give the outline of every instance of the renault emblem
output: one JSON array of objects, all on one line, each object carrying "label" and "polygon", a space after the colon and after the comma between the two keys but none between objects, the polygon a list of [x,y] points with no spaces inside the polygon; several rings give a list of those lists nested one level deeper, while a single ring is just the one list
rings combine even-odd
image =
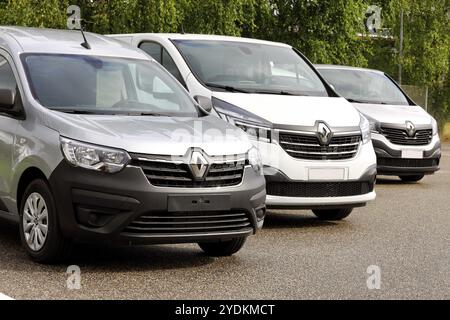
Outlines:
[{"label": "renault emblem", "polygon": [[191,158],[189,162],[189,167],[191,171],[193,176],[196,180],[200,180],[204,178],[209,168],[209,164],[207,160],[201,152],[197,151],[193,151],[191,155]]},{"label": "renault emblem", "polygon": [[322,122],[318,122],[317,129],[317,134],[320,144],[323,145],[327,146],[330,144],[333,134],[331,130],[326,123]]},{"label": "renault emblem", "polygon": [[416,131],[416,129],[414,125],[411,121],[406,121],[406,131],[409,137],[415,137]]}]

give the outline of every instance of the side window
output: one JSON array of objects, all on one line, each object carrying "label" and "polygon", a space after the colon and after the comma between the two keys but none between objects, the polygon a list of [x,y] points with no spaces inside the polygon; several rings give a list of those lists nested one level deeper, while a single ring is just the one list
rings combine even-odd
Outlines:
[{"label": "side window", "polygon": [[8,62],[4,57],[0,56],[0,88],[5,89],[10,89],[15,90],[17,85],[16,82],[12,69]]},{"label": "side window", "polygon": [[186,88],[186,85],[182,76],[178,68],[168,52],[160,44],[152,42],[144,42],[138,47],[144,51],[148,54],[159,63],[168,71]]},{"label": "side window", "polygon": [[18,95],[17,83],[12,69],[8,61],[2,56],[0,56],[0,89],[9,89],[17,93],[16,95],[13,108],[10,109],[10,111],[3,111],[3,114],[14,117],[14,118],[22,116],[22,106],[19,94]]},{"label": "side window", "polygon": [[144,51],[148,54],[159,63],[161,64],[162,62],[162,46],[156,43],[152,42],[143,42],[139,47],[140,49]]},{"label": "side window", "polygon": [[162,64],[178,81],[185,86],[184,81],[180,72],[178,68],[173,60],[169,54],[165,49],[163,49],[162,58]]}]

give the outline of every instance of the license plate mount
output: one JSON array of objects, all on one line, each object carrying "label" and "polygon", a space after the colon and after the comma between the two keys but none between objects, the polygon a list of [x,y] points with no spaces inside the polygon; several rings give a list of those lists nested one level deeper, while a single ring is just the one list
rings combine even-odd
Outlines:
[{"label": "license plate mount", "polygon": [[402,158],[407,159],[423,159],[423,150],[407,149],[403,149],[402,152]]},{"label": "license plate mount", "polygon": [[187,196],[183,195],[168,195],[168,212],[191,212],[214,211],[227,211],[231,210],[231,196],[227,194],[225,195],[201,195],[191,195]]},{"label": "license plate mount", "polygon": [[346,180],[346,169],[344,168],[309,168],[308,173],[308,180],[311,181],[341,181]]}]

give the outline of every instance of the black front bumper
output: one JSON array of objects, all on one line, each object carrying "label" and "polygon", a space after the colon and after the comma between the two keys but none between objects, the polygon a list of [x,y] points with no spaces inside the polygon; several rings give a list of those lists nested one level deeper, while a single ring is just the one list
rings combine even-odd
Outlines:
[{"label": "black front bumper", "polygon": [[[292,180],[282,172],[274,168],[268,167],[265,168],[266,180],[266,189],[268,195],[276,196],[300,198],[318,198],[360,196],[373,192],[375,187],[377,172],[376,166],[372,165],[358,180],[336,181],[300,181]],[[362,203],[327,205],[318,205],[292,206],[267,204],[268,209],[336,209],[356,207],[362,207],[367,204],[362,202]]]},{"label": "black front bumper", "polygon": [[[116,174],[106,174],[74,167],[63,161],[55,170],[49,180],[55,199],[61,229],[65,237],[79,241],[136,244],[188,243],[218,241],[252,235],[262,227],[265,214],[265,181],[263,176],[257,174],[249,167],[245,169],[243,181],[240,185],[220,188],[164,188],[152,186],[140,168],[130,166]],[[136,228],[136,223],[144,228]]]},{"label": "black front bumper", "polygon": [[438,142],[430,151],[424,151],[423,159],[402,159],[402,150],[393,149],[381,141],[373,139],[372,140],[377,157],[378,164],[377,169],[379,175],[393,175],[397,176],[416,175],[426,175],[434,173],[440,169],[441,147]]}]

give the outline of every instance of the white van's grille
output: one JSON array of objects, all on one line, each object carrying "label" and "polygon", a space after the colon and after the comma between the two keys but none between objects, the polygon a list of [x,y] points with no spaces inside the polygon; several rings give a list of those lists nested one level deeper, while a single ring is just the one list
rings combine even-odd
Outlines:
[{"label": "white van's grille", "polygon": [[361,142],[361,135],[347,135],[349,136],[342,135],[333,137],[329,145],[325,146],[321,145],[317,136],[298,133],[279,132],[279,142],[282,148],[291,156],[298,159],[313,160],[341,160],[350,159],[356,156]]},{"label": "white van's grille", "polygon": [[431,143],[432,137],[432,129],[417,130],[413,136],[408,136],[407,131],[404,129],[382,127],[381,132],[391,143],[399,145],[427,145]]}]

